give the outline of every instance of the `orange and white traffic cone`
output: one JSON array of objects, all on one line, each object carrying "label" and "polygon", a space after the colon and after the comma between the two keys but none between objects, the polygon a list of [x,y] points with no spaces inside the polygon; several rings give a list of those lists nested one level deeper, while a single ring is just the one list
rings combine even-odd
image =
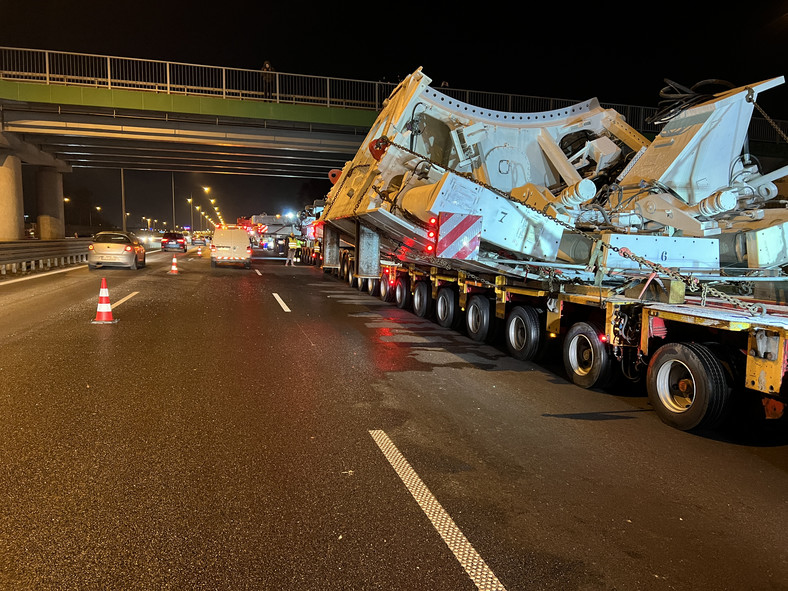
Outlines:
[{"label": "orange and white traffic cone", "polygon": [[197,256],[199,257],[203,256],[201,254],[201,245],[198,245],[198,247]]},{"label": "orange and white traffic cone", "polygon": [[171,270],[167,273],[170,274],[178,274],[177,264],[177,260],[175,256],[174,255],[172,261]]},{"label": "orange and white traffic cone", "polygon": [[112,308],[110,303],[106,279],[102,278],[96,316],[92,323],[97,324],[110,324],[115,323],[118,321],[113,319]]}]

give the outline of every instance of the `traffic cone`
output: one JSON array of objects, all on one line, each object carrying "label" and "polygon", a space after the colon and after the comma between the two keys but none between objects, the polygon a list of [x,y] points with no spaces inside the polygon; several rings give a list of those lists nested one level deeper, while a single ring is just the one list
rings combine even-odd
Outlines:
[{"label": "traffic cone", "polygon": [[174,255],[172,261],[171,270],[167,273],[170,274],[178,274],[177,264],[177,260],[175,256]]},{"label": "traffic cone", "polygon": [[199,257],[203,256],[201,254],[201,245],[198,245],[198,247],[197,256]]},{"label": "traffic cone", "polygon": [[106,279],[102,278],[96,316],[92,323],[97,324],[110,324],[115,323],[118,321],[113,319],[111,304],[110,303]]}]

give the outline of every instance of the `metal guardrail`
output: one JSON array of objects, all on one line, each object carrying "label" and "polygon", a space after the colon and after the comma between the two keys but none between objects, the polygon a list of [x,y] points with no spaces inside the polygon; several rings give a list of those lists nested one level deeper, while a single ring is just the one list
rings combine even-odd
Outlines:
[{"label": "metal guardrail", "polygon": [[[378,111],[397,84],[381,81],[369,81],[234,68],[132,58],[31,49],[0,47],[0,79],[21,82],[130,90],[192,96],[211,96],[225,99],[269,101],[286,104],[297,104]],[[534,113],[570,106],[591,97],[576,99],[563,99],[441,87],[441,92],[458,100],[485,109],[517,113]],[[623,115],[628,123],[643,134],[656,134],[661,127],[647,122],[657,112],[657,108],[602,102],[604,107],[614,109]],[[773,142],[782,140],[777,131],[764,120],[755,117],[751,126],[751,140]],[[788,122],[777,122],[781,128],[788,133]]]},{"label": "metal guardrail", "polygon": [[6,276],[9,271],[15,274],[19,272],[35,271],[37,269],[49,269],[53,267],[60,267],[76,263],[87,262],[89,240],[72,239],[58,240],[28,240],[4,242],[0,243],[0,277]]}]

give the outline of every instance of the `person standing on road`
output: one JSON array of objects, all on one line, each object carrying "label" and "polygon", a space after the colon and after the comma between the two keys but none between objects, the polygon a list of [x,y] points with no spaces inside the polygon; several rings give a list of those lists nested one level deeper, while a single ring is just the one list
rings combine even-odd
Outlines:
[{"label": "person standing on road", "polygon": [[293,232],[291,232],[288,238],[288,250],[287,259],[285,265],[287,266],[288,262],[292,266],[294,266],[294,263],[296,251],[299,246],[299,244]]}]

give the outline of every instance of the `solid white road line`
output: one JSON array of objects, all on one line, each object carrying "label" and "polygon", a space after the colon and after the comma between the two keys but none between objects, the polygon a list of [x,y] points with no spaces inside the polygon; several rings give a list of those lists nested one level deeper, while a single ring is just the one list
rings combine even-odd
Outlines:
[{"label": "solid white road line", "polygon": [[442,538],[466,572],[480,591],[506,591],[504,587],[430,491],[383,430],[369,430],[370,434],[416,501],[430,520]]},{"label": "solid white road line", "polygon": [[85,268],[87,265],[81,265],[70,268],[57,270],[40,273],[34,275],[0,282],[0,286],[6,285],[10,284],[47,276],[55,274],[68,272],[76,270]]},{"label": "solid white road line", "polygon": [[277,293],[272,293],[273,297],[277,300],[280,305],[285,312],[291,312],[291,311]]},{"label": "solid white road line", "polygon": [[112,310],[113,309],[117,306],[125,302],[133,297],[139,293],[135,291],[129,294],[120,300],[111,305]]}]

